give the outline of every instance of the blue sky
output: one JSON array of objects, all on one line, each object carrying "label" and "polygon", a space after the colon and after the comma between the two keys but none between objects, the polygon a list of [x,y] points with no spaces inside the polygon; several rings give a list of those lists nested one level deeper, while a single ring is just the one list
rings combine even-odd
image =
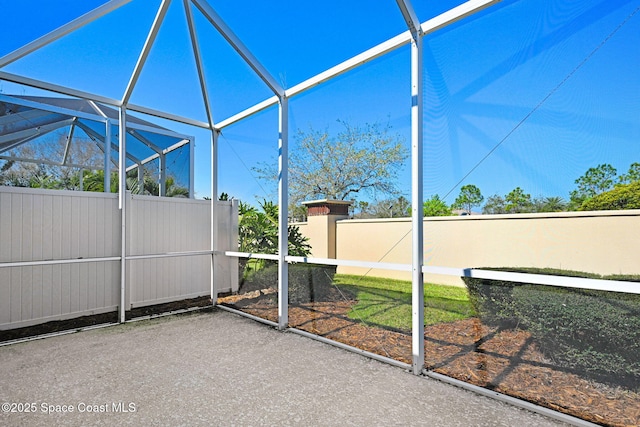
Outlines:
[{"label": "blue sky", "polygon": [[[569,196],[575,180],[590,167],[609,162],[623,174],[632,162],[640,160],[640,21],[640,0],[520,0],[505,1],[425,38],[425,109],[424,196],[438,194],[451,203],[463,184],[476,184],[485,195],[505,194],[518,185],[533,196]],[[405,30],[404,23],[395,1],[351,2],[328,0],[322,2],[210,0],[211,4],[273,76],[288,88]],[[133,0],[130,4],[4,69],[12,72],[120,99],[160,1],[156,0]],[[291,100],[291,133],[299,129],[338,130],[338,118],[354,124],[388,122],[408,146],[410,121],[409,50],[406,46]],[[206,120],[186,29],[182,1],[174,0],[131,100],[135,103],[202,120]],[[256,181],[250,168],[260,162],[274,162],[277,151],[277,110],[273,108],[224,130],[220,145],[220,190],[247,201],[271,195],[271,187]],[[196,11],[196,21],[216,122],[271,96],[267,88]],[[0,0],[3,22],[0,55],[5,54],[103,3],[95,0]],[[196,136],[196,194],[209,196],[209,133],[192,127],[159,122],[182,133]],[[462,2],[414,1],[421,22]],[[0,81],[1,93],[37,94],[41,92]],[[409,159],[397,182],[404,195],[410,195]]]}]

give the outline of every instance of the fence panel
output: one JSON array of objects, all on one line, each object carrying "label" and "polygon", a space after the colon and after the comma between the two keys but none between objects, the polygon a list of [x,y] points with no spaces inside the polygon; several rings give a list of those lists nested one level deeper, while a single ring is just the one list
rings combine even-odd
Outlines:
[{"label": "fence panel", "polygon": [[[193,251],[210,251],[210,217],[211,213],[210,202],[201,200],[144,196],[131,196],[128,214],[128,227],[129,231],[128,256],[138,256]],[[211,256],[206,255],[137,259],[128,260],[128,282],[130,286],[130,308],[210,295]],[[237,230],[237,226],[232,227],[233,202],[218,202],[219,234],[218,247],[224,250],[237,250],[237,241],[231,238],[231,230]],[[219,292],[237,290],[237,274],[232,274],[234,259],[225,257],[216,257],[216,281]],[[235,278],[236,285],[230,282]]]},{"label": "fence panel", "polygon": [[[0,187],[0,265],[0,296],[0,331],[59,320],[116,311],[120,303],[120,272],[121,230],[117,194]],[[127,216],[128,256],[210,250],[210,202],[187,199],[129,196]],[[202,296],[210,295],[211,255],[203,255],[133,260],[128,261],[126,309]],[[220,222],[218,246],[221,250],[237,250],[237,202],[220,202],[218,217]],[[238,283],[237,259],[217,255],[215,282],[219,292],[235,291]],[[113,258],[117,259],[86,262],[89,258]],[[58,264],[37,265],[37,262],[64,261]],[[34,265],[11,265],[27,262]]]},{"label": "fence panel", "polygon": [[[52,260],[115,257],[119,255],[120,243],[117,196],[108,194],[2,187],[0,194],[0,263],[48,261]],[[101,261],[88,263],[21,266],[0,268],[0,329],[6,329],[116,310],[118,305],[119,271],[118,261]]]}]

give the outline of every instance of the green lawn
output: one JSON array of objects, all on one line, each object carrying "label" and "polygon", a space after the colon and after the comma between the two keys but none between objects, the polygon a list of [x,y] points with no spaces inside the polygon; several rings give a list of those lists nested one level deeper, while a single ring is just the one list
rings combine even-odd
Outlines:
[{"label": "green lawn", "polygon": [[[366,324],[411,331],[411,282],[383,278],[343,275],[337,274],[334,279],[334,283],[342,290],[346,290],[355,296],[358,301],[349,314],[352,319],[363,320]],[[470,317],[475,314],[468,297],[466,288],[460,287],[429,284],[425,283],[424,290],[425,295],[424,302],[425,325],[454,321]]]}]

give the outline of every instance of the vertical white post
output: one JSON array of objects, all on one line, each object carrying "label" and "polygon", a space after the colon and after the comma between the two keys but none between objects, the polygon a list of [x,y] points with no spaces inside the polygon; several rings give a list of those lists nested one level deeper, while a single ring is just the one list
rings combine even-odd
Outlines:
[{"label": "vertical white post", "polygon": [[279,172],[278,189],[279,195],[278,199],[279,210],[278,233],[278,252],[279,256],[278,263],[278,328],[282,330],[288,327],[288,265],[285,258],[288,254],[288,117],[289,113],[288,108],[288,100],[285,96],[281,96],[279,103]]},{"label": "vertical white post", "polygon": [[[127,283],[126,276],[127,272],[126,267],[127,232],[126,221],[126,153],[126,106],[124,105],[119,108],[119,200],[119,206],[121,213],[121,275],[119,319],[121,323],[125,323],[126,301],[126,287]],[[110,141],[106,141],[105,146],[110,145]]]},{"label": "vertical white post", "polygon": [[159,196],[166,196],[166,154],[159,154],[159,161]]},{"label": "vertical white post", "polygon": [[76,125],[75,124],[77,120],[77,117],[74,117],[72,123],[71,123],[69,132],[67,136],[67,140],[65,146],[62,163],[63,165],[67,163],[68,158],[71,145]]},{"label": "vertical white post", "polygon": [[108,118],[105,122],[105,130],[104,153],[104,193],[110,193],[111,191],[110,179],[111,173],[111,142],[112,138],[111,127],[111,122]]},{"label": "vertical white post", "polygon": [[212,304],[216,306],[217,300],[217,288],[215,282],[215,271],[216,255],[218,236],[218,213],[217,209],[218,180],[217,176],[218,170],[218,143],[219,131],[215,129],[212,129],[211,156],[211,249],[212,253],[211,258],[211,294]]},{"label": "vertical white post", "polygon": [[138,163],[137,171],[138,187],[139,191],[138,189],[140,195],[144,195],[144,172],[143,165],[140,161],[140,163]]},{"label": "vertical white post", "polygon": [[195,175],[194,171],[195,159],[195,138],[191,138],[189,142],[189,198],[195,198],[195,184],[194,179]]},{"label": "vertical white post", "polygon": [[415,32],[411,47],[411,75],[412,97],[411,119],[412,169],[412,359],[413,373],[419,376],[424,365],[424,287],[422,270],[423,262],[423,162],[423,47],[421,35]]}]

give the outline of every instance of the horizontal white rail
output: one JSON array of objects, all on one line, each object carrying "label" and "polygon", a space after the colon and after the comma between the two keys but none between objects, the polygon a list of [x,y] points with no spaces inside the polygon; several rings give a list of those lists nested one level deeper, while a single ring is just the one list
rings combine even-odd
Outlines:
[{"label": "horizontal white rail", "polygon": [[210,250],[205,250],[201,251],[195,251],[173,252],[155,254],[133,255],[124,257],[127,260],[139,260],[146,259],[163,258],[176,257],[191,256],[208,255],[212,255],[214,252]]},{"label": "horizontal white rail", "polygon": [[[617,280],[594,279],[575,277],[487,270],[468,268],[458,268],[435,266],[422,266],[422,273],[436,274],[460,277],[469,277],[553,286],[636,294],[640,294],[640,283]],[[350,267],[404,271],[411,271],[411,264],[386,263],[352,260],[346,260],[292,256],[288,256],[284,259],[290,263],[303,263]],[[278,260],[278,255],[260,254],[226,251],[223,255],[245,258]]]},{"label": "horizontal white rail", "polygon": [[0,263],[0,268],[19,267],[39,266],[50,265],[69,264],[84,263],[99,262],[120,261],[121,257],[118,256],[114,257],[108,257],[86,258],[65,259],[55,260],[26,261],[12,262],[6,262]]},{"label": "horizontal white rail", "polygon": [[[626,293],[640,294],[640,283],[615,280],[594,279],[575,277],[513,272],[473,269],[449,269],[453,272],[457,272],[460,277],[467,277],[535,284],[561,287],[565,287]],[[429,271],[428,272],[435,273],[435,271]]]},{"label": "horizontal white rail", "polygon": [[[470,277],[526,283],[554,286],[627,293],[640,294],[640,283],[615,280],[594,279],[575,277],[499,271],[468,268],[457,268],[434,266],[422,266],[422,273],[438,274],[459,277]],[[289,262],[311,263],[316,264],[352,267],[371,268],[400,271],[411,271],[411,264],[384,263],[363,261],[344,260],[288,256],[284,259]]]},{"label": "horizontal white rail", "polygon": [[279,256],[271,254],[256,254],[244,252],[228,251],[224,251],[224,255],[232,257],[245,258],[256,259],[260,259],[275,260],[275,261],[279,260]]},{"label": "horizontal white rail", "polygon": [[400,271],[411,271],[411,265],[409,264],[386,263],[352,260],[343,260],[320,258],[313,258],[294,256],[288,256],[284,259],[289,262],[295,262],[319,264],[341,266],[371,268]]},{"label": "horizontal white rail", "polygon": [[[122,257],[116,256],[112,257],[80,258],[70,259],[48,260],[30,261],[8,262],[0,263],[0,268],[21,267],[37,266],[82,263],[99,262],[120,261]],[[210,250],[204,250],[202,251],[196,251],[174,252],[154,254],[134,255],[125,257],[126,260],[137,260],[159,258],[180,257],[189,256],[210,255],[214,252]],[[276,255],[274,259],[278,259]]]}]

